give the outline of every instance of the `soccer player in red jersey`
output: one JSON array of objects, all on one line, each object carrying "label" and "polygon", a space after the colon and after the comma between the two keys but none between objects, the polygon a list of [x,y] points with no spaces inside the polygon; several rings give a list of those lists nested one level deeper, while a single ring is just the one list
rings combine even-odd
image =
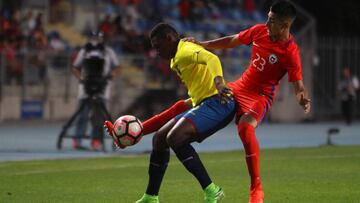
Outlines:
[{"label": "soccer player in red jersey", "polygon": [[238,132],[244,146],[248,171],[251,179],[249,203],[258,203],[263,202],[264,196],[260,179],[259,168],[259,145],[255,133],[255,129],[271,106],[276,94],[276,89],[282,77],[287,73],[289,82],[293,84],[296,97],[298,102],[303,108],[305,113],[310,112],[310,100],[303,83],[300,56],[298,47],[290,33],[291,26],[296,16],[296,10],[294,6],[287,1],[278,1],[271,6],[266,24],[258,24],[237,34],[213,40],[199,42],[192,38],[185,39],[199,44],[208,49],[220,49],[233,48],[242,45],[252,45],[251,63],[247,69],[239,79],[228,84],[233,91],[234,97],[237,103],[237,109],[236,120],[238,127]]}]

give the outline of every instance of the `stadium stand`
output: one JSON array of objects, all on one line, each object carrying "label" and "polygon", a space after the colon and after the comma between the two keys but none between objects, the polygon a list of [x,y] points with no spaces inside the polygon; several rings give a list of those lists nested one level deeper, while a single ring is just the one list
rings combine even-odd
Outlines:
[{"label": "stadium stand", "polygon": [[[159,21],[171,22],[183,36],[193,36],[199,39],[211,39],[227,34],[233,34],[254,24],[266,21],[267,1],[257,0],[216,0],[212,1],[192,0],[111,0],[97,1],[79,0],[37,1],[22,1],[17,5],[13,3],[5,3],[1,6],[0,21],[0,49],[1,53],[0,62],[0,120],[15,119],[21,119],[21,108],[23,101],[35,100],[42,102],[43,114],[41,118],[52,120],[66,119],[75,106],[77,83],[70,73],[70,66],[78,49],[78,45],[83,43],[88,33],[95,29],[99,29],[104,33],[108,43],[114,48],[123,64],[122,75],[116,83],[117,89],[113,92],[111,113],[120,114],[148,90],[161,89],[177,91],[178,97],[182,97],[181,85],[174,74],[168,70],[168,62],[157,58],[147,38],[150,28]],[[299,6],[299,14],[293,32],[296,40],[301,48],[304,78],[311,94],[317,94],[326,95],[313,99],[319,110],[309,117],[298,117],[301,109],[297,108],[287,84],[279,87],[277,99],[269,116],[268,120],[277,121],[296,121],[318,117],[339,116],[340,112],[335,103],[328,104],[327,93],[328,89],[336,98],[335,90],[329,90],[332,86],[330,79],[324,78],[319,79],[327,84],[323,87],[317,84],[313,89],[313,78],[317,47],[316,26],[314,18]],[[225,73],[225,78],[229,81],[236,79],[244,70],[247,66],[250,55],[250,47],[244,46],[238,49],[216,52],[221,58]],[[326,58],[330,52],[323,49],[327,40],[320,40],[322,53]],[[289,105],[293,112],[282,112],[283,105]],[[67,109],[67,111],[58,111],[54,106]],[[332,106],[332,111],[324,110],[325,106]],[[357,64],[355,59],[349,59],[349,64],[353,61]],[[339,63],[343,62],[332,62],[331,66]],[[14,104],[10,109],[7,104]],[[320,67],[326,67],[322,63]],[[354,48],[358,45],[353,44]]]}]

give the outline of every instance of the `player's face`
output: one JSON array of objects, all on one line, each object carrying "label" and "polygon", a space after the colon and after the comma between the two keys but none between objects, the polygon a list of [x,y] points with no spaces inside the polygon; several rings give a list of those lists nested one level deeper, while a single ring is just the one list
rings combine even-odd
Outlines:
[{"label": "player's face", "polygon": [[269,11],[268,15],[268,19],[266,23],[267,27],[268,27],[270,36],[274,39],[278,38],[278,36],[280,36],[284,30],[284,25],[282,21],[278,18],[277,17],[273,12]]},{"label": "player's face", "polygon": [[152,47],[156,49],[158,55],[163,58],[166,59],[170,59],[174,57],[171,54],[171,41],[170,41],[167,36],[165,39],[154,36],[151,40]]}]

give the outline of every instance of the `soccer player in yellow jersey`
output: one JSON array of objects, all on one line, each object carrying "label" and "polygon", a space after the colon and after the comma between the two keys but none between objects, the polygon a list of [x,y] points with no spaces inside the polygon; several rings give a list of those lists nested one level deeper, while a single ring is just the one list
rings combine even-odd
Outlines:
[{"label": "soccer player in yellow jersey", "polygon": [[235,111],[235,104],[232,98],[232,91],[227,87],[223,78],[221,63],[217,56],[194,43],[181,41],[177,32],[173,27],[165,23],[160,23],[153,28],[150,34],[151,43],[161,57],[167,59],[171,59],[171,69],[175,71],[188,89],[188,94],[191,99],[187,100],[188,104],[191,105],[191,109],[180,114],[168,122],[156,132],[153,138],[153,149],[151,153],[148,174],[149,172],[149,180],[146,192],[140,200],[135,203],[154,203],[159,202],[158,192],[169,161],[171,148],[187,170],[195,176],[204,191],[204,202],[209,203],[215,203],[220,201],[224,196],[222,189],[213,183],[199,157],[197,153],[191,145],[192,142],[201,142],[218,130],[224,127],[233,119]]}]

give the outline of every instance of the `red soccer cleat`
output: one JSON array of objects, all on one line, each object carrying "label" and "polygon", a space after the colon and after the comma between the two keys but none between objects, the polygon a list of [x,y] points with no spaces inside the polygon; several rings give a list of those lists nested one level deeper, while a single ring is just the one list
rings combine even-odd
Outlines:
[{"label": "red soccer cleat", "polygon": [[264,193],[263,193],[261,185],[256,187],[251,190],[250,189],[249,203],[263,203],[264,201]]},{"label": "red soccer cleat", "polygon": [[104,127],[106,130],[108,134],[108,135],[112,137],[115,145],[120,148],[123,149],[127,146],[120,144],[114,133],[113,124],[109,121],[105,121],[104,123]]}]

